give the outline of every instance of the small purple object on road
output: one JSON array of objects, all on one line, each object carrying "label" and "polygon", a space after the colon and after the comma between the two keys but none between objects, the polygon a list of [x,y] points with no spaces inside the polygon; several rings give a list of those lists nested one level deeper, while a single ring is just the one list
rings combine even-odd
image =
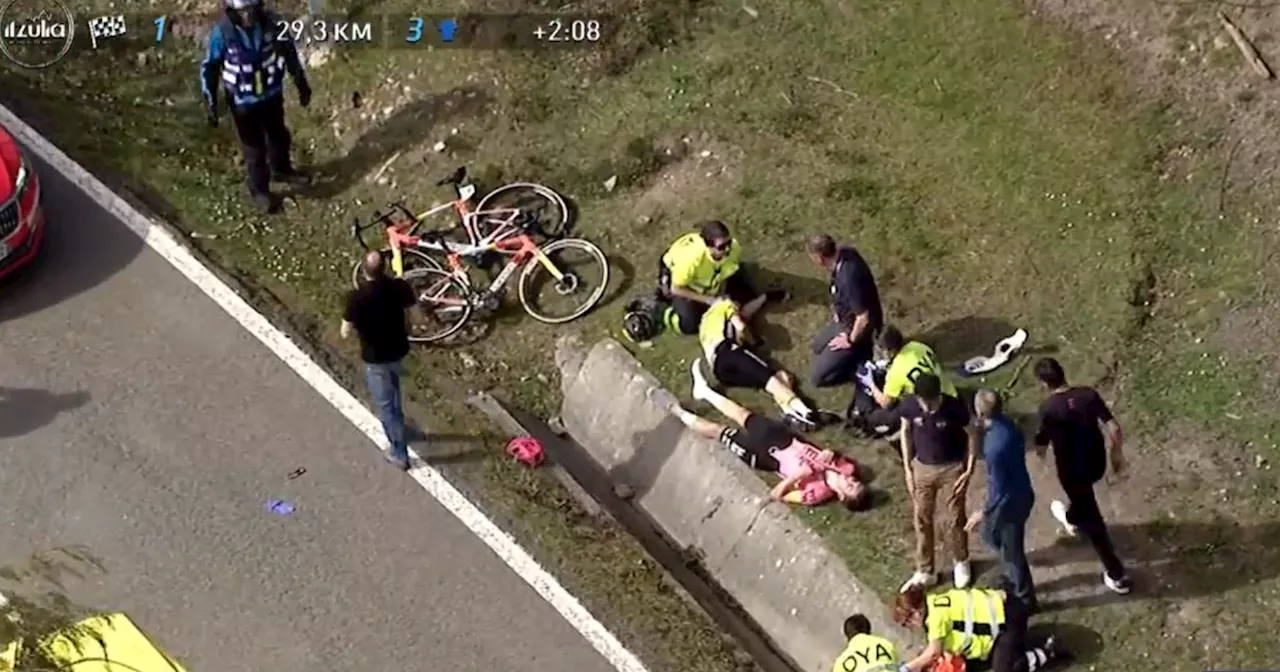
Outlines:
[{"label": "small purple object on road", "polygon": [[294,512],[294,506],[292,503],[282,500],[269,500],[266,504],[266,509],[271,512],[281,516],[287,516]]}]

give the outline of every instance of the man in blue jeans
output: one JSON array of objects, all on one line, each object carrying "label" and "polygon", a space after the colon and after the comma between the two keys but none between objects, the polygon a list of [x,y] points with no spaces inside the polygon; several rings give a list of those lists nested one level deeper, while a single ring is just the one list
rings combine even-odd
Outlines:
[{"label": "man in blue jeans", "polygon": [[995,390],[983,389],[976,394],[974,402],[976,417],[984,429],[983,451],[988,477],[988,494],[984,508],[972,514],[966,525],[966,531],[982,526],[981,536],[986,543],[998,552],[1008,586],[1007,591],[1011,598],[1018,599],[1032,612],[1039,608],[1025,550],[1025,527],[1034,504],[1034,492],[1026,464],[1025,439],[1021,430],[1003,411],[1001,398]]},{"label": "man in blue jeans", "polygon": [[347,298],[341,330],[342,338],[348,338],[353,331],[359,336],[367,386],[378,412],[390,446],[385,458],[402,470],[409,470],[409,463],[405,422],[401,393],[402,361],[409,351],[406,311],[416,303],[414,292],[406,281],[387,275],[383,258],[379,252],[370,252],[363,260],[362,269],[364,281],[360,288],[350,293]]}]

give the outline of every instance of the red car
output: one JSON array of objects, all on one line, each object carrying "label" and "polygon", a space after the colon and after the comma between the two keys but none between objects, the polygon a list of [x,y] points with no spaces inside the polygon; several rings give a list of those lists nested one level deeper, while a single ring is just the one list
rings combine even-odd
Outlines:
[{"label": "red car", "polygon": [[34,259],[43,240],[44,226],[44,214],[40,204],[41,192],[39,180],[14,139],[5,128],[0,127],[0,279],[10,275]]}]

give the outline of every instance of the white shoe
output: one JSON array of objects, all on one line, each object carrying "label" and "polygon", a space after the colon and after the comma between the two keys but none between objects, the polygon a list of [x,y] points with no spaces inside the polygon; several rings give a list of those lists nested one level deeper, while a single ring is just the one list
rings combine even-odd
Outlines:
[{"label": "white shoe", "polygon": [[933,586],[936,582],[937,578],[936,574],[931,574],[917,571],[901,586],[900,591],[904,593],[913,588],[919,587],[923,588]]},{"label": "white shoe", "polygon": [[1112,579],[1105,571],[1103,574],[1103,583],[1108,589],[1117,594],[1125,595],[1131,592],[1132,588],[1131,582],[1128,577],[1123,577],[1119,579]]},{"label": "white shoe", "polygon": [[1058,499],[1051,502],[1050,509],[1053,516],[1060,524],[1065,532],[1070,536],[1077,536],[1077,527],[1069,522],[1067,516],[1067,505]]},{"label": "white shoe", "polygon": [[691,369],[693,381],[692,392],[692,396],[695,400],[706,401],[712,391],[703,374],[701,368],[701,359],[694,359]]},{"label": "white shoe", "polygon": [[969,561],[955,563],[953,574],[953,582],[955,587],[959,589],[967,588],[972,580],[971,569]]}]

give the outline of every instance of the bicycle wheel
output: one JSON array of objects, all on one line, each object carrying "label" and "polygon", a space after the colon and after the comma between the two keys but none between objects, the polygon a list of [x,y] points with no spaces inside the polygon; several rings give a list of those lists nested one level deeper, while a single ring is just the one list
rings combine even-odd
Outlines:
[{"label": "bicycle wheel", "polygon": [[403,278],[411,287],[418,302],[408,310],[409,341],[416,343],[430,343],[448,338],[464,326],[472,312],[468,289],[452,274],[435,269],[419,268],[405,273]]},{"label": "bicycle wheel", "polygon": [[[444,267],[436,260],[418,250],[410,249],[403,249],[402,254],[403,269],[406,274],[412,270],[429,269],[443,271]],[[351,280],[353,288],[358,289],[364,284],[363,263],[363,256],[354,263],[351,273]],[[391,263],[392,257],[390,248],[385,248],[380,251],[384,260],[384,267],[388,274],[392,274]]]},{"label": "bicycle wheel", "polygon": [[536,183],[518,182],[502,186],[485,195],[476,206],[476,211],[487,211],[503,209],[518,209],[535,217],[534,231],[551,240],[567,234],[570,224],[570,213],[568,205],[563,197],[551,188]]},{"label": "bicycle wheel", "polygon": [[[584,315],[600,301],[609,282],[609,266],[605,254],[594,244],[582,239],[562,239],[551,243],[542,248],[542,252],[563,275],[564,280],[557,280],[547,268],[536,258],[529,260],[522,270],[518,287],[519,300],[528,313],[534,318],[545,323],[556,324],[567,322]],[[545,294],[555,302],[570,306],[562,312],[545,309],[540,300]]]}]

